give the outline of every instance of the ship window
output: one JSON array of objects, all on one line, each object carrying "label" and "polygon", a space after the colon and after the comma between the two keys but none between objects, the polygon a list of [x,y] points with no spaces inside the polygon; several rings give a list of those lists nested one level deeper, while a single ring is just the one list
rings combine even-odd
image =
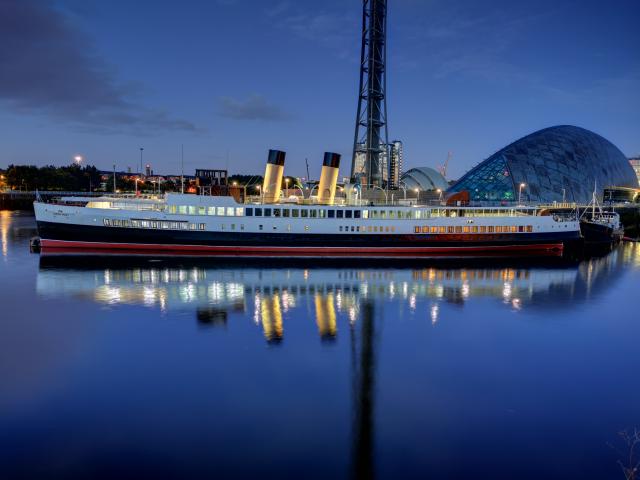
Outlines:
[{"label": "ship window", "polygon": [[473,233],[478,233],[479,229],[478,230],[478,226],[474,226],[472,227],[471,228]]},{"label": "ship window", "polygon": [[391,210],[389,211],[388,212],[388,218],[392,219],[395,218],[395,211]]},{"label": "ship window", "polygon": [[466,233],[470,233],[470,227],[468,226],[464,226],[463,228],[463,232]]},{"label": "ship window", "polygon": [[259,225],[259,230],[263,231],[261,230],[263,230],[263,225]]},{"label": "ship window", "polygon": [[254,213],[255,211],[255,216],[262,216],[262,208],[255,208]]},{"label": "ship window", "polygon": [[325,218],[326,216],[326,211],[325,209],[321,209],[317,212],[319,212],[319,218]]},{"label": "ship window", "polygon": [[215,207],[208,207],[207,210],[207,215],[214,216],[215,214]]},{"label": "ship window", "polygon": [[205,225],[204,223],[200,223],[199,225],[199,229],[201,230],[205,230]]},{"label": "ship window", "polygon": [[[498,233],[502,233],[502,227],[500,226],[496,226],[495,228],[495,232]],[[490,228],[492,228],[491,226]]]},{"label": "ship window", "polygon": [[359,210],[354,210],[354,218],[361,218],[361,211]]},{"label": "ship window", "polygon": [[391,226],[391,232],[395,232],[395,226]]},{"label": "ship window", "polygon": [[342,232],[343,231],[343,227],[341,226],[339,226],[339,231]]},{"label": "ship window", "polygon": [[337,212],[336,217],[339,218],[343,218],[344,216],[344,211],[342,210],[337,210]]},{"label": "ship window", "polygon": [[533,231],[533,227],[530,225],[529,224],[526,228],[527,233],[532,233]]},{"label": "ship window", "polygon": [[243,216],[244,214],[244,209],[242,207],[238,207],[235,209],[236,215],[237,216]]},{"label": "ship window", "polygon": [[253,216],[253,208],[246,208],[245,211],[245,215],[248,216]]},{"label": "ship window", "polygon": [[188,214],[193,215],[197,214],[196,213],[196,207],[194,206],[188,206]]},{"label": "ship window", "polygon": [[306,209],[301,209],[301,217],[306,218],[308,217],[308,210]]},{"label": "ship window", "polygon": [[421,228],[419,226],[415,226],[414,229],[414,233],[419,233],[421,232]]},{"label": "ship window", "polygon": [[307,225],[305,225],[304,229],[305,231],[309,231],[309,226]]},{"label": "ship window", "polygon": [[355,230],[354,226],[351,226],[351,232],[354,232]]},{"label": "ship window", "polygon": [[317,218],[317,210],[315,209],[313,209],[309,211],[311,219],[312,218]]},{"label": "ship window", "polygon": [[291,212],[291,216],[296,218],[299,217],[299,209],[292,209]]},{"label": "ship window", "polygon": [[335,218],[335,210],[328,210],[328,218]]},{"label": "ship window", "polygon": [[206,207],[201,206],[199,207],[198,208],[198,214],[201,215],[206,215]]},{"label": "ship window", "polygon": [[494,233],[494,226],[488,226],[487,229],[488,233]]},{"label": "ship window", "polygon": [[369,217],[369,210],[363,210],[362,213],[362,218],[364,219],[368,219]]},{"label": "ship window", "polygon": [[487,229],[487,227],[485,226],[480,226],[479,229],[480,233],[486,233]]},{"label": "ship window", "polygon": [[195,230],[196,228],[196,224],[194,223],[190,223],[189,225],[189,229],[191,230]]},{"label": "ship window", "polygon": [[175,214],[177,210],[177,207],[175,205],[172,205],[168,206],[168,212],[171,214]]},{"label": "ship window", "polygon": [[244,225],[245,224],[241,224],[240,227],[240,228],[243,232],[245,227]]},{"label": "ship window", "polygon": [[177,228],[177,224],[174,222],[169,222],[169,228],[171,229],[175,229]]},{"label": "ship window", "polygon": [[181,222],[180,225],[180,229],[183,230],[187,230],[188,228],[188,223],[184,222]]},{"label": "ship window", "polygon": [[352,210],[346,210],[345,213],[345,218],[352,218]]},{"label": "ship window", "polygon": [[279,208],[274,208],[273,211],[273,216],[276,217],[281,217],[281,209]]},{"label": "ship window", "polygon": [[456,226],[455,229],[455,233],[462,233],[462,226]]},{"label": "ship window", "polygon": [[227,207],[226,211],[226,215],[229,216],[234,216],[235,212],[235,208],[233,207]]},{"label": "ship window", "polygon": [[518,227],[514,225],[515,226],[511,226],[511,231],[512,233],[516,233],[518,231]]},{"label": "ship window", "polygon": [[182,206],[178,206],[178,213],[181,214],[187,214],[187,206],[180,205]]},{"label": "ship window", "polygon": [[264,217],[270,217],[272,212],[272,209],[270,208],[265,208],[264,211]]},{"label": "ship window", "polygon": [[162,223],[161,221],[162,229],[168,229],[169,227],[169,226],[168,222],[163,221]]},{"label": "ship window", "polygon": [[427,226],[423,226],[422,229],[422,233],[429,233],[429,227]]},{"label": "ship window", "polygon": [[236,225],[235,224],[231,224],[231,230],[235,230]]},{"label": "ship window", "polygon": [[433,226],[431,227],[430,228],[430,233],[434,234],[437,233],[438,227]]},{"label": "ship window", "polygon": [[518,225],[518,232],[520,233],[524,233],[525,229],[524,226],[520,225],[519,227]]},{"label": "ship window", "polygon": [[108,219],[103,219],[103,224],[106,226],[110,226],[110,220]]},{"label": "ship window", "polygon": [[288,209],[282,209],[282,216],[285,217],[290,217],[290,210]]},{"label": "ship window", "polygon": [[415,212],[411,211],[407,211],[409,212],[405,212],[404,217],[407,219],[412,219],[413,217],[413,213]]},{"label": "ship window", "polygon": [[223,207],[217,207],[216,212],[218,217],[219,216],[224,216],[225,214],[225,208]]},{"label": "ship window", "polygon": [[146,220],[142,220],[141,223],[142,228],[149,228],[150,224],[150,222]]},{"label": "ship window", "polygon": [[416,210],[415,213],[415,218],[417,219],[421,219],[422,217],[422,211],[420,210]]},{"label": "ship window", "polygon": [[368,232],[372,232],[372,226],[368,226],[367,228]]},{"label": "ship window", "polygon": [[376,226],[374,226],[373,229],[376,234],[378,231],[378,227]]},{"label": "ship window", "polygon": [[454,233],[454,228],[453,226],[449,226],[448,228],[447,226],[447,233]]}]

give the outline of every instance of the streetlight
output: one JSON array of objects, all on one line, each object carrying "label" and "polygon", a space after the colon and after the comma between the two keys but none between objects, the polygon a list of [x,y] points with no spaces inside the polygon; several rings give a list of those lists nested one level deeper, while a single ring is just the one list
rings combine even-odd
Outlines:
[{"label": "streetlight", "polygon": [[442,202],[442,198],[443,194],[442,189],[437,188],[439,189],[436,190],[439,195],[439,202]]},{"label": "streetlight", "polygon": [[288,196],[289,183],[290,179],[289,178],[285,178],[285,183],[287,194]]},{"label": "streetlight", "polygon": [[518,204],[521,205],[521,201],[522,189],[526,187],[526,185],[525,183],[521,183],[519,186],[519,191]]},{"label": "streetlight", "polygon": [[74,155],[74,160],[78,166],[81,162],[82,162],[83,158],[81,155],[76,155],[75,157]]}]

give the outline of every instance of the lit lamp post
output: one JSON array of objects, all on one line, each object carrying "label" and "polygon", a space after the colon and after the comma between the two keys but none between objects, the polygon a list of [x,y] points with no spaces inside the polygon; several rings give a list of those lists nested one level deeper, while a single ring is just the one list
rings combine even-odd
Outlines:
[{"label": "lit lamp post", "polygon": [[258,192],[258,193],[261,197],[261,203],[265,203],[262,200],[262,193],[260,185],[257,185],[256,188]]},{"label": "lit lamp post", "polygon": [[525,183],[521,183],[519,186],[519,191],[518,204],[522,205],[520,204],[522,203],[521,201],[522,191],[526,186],[526,184]]},{"label": "lit lamp post", "polygon": [[80,165],[81,161],[82,163],[83,157],[80,155],[76,155],[75,157],[74,155],[74,160],[77,165]]}]

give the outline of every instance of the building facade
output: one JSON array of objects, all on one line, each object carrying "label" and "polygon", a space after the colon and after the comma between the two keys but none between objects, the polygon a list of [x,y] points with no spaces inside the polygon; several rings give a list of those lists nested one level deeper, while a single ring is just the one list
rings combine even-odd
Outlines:
[{"label": "building facade", "polygon": [[403,143],[399,140],[393,140],[390,145],[389,166],[389,188],[398,188],[403,171]]},{"label": "building facade", "polygon": [[448,190],[448,194],[467,191],[471,200],[482,201],[514,202],[519,200],[537,202],[567,201],[589,203],[594,187],[600,196],[604,188],[612,186],[638,188],[638,180],[627,158],[617,147],[603,137],[585,129],[573,126],[555,126],[538,131],[520,139],[497,152],[468,172]]},{"label": "building facade", "polygon": [[640,183],[640,156],[634,158],[630,158],[629,161],[632,167],[633,168],[639,183]]}]

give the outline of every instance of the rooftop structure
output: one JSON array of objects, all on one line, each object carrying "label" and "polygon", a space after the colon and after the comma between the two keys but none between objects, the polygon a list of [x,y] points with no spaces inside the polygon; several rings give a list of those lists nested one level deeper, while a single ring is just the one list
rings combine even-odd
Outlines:
[{"label": "rooftop structure", "polygon": [[595,187],[599,193],[606,187],[612,186],[638,188],[638,180],[628,160],[618,148],[603,137],[583,128],[565,125],[543,129],[520,139],[497,152],[465,174],[447,193],[468,192],[470,200],[481,201],[518,201],[549,202],[556,201],[589,202]]},{"label": "rooftop structure", "polygon": [[449,186],[446,180],[440,173],[433,169],[428,167],[420,167],[418,168],[412,168],[403,174],[400,179],[400,186],[404,186],[407,190],[431,191],[438,190],[445,191]]}]

